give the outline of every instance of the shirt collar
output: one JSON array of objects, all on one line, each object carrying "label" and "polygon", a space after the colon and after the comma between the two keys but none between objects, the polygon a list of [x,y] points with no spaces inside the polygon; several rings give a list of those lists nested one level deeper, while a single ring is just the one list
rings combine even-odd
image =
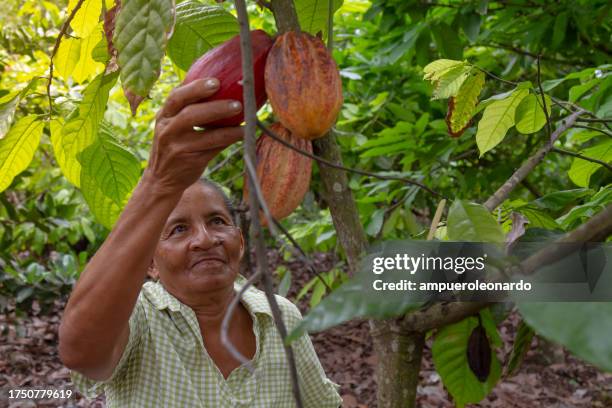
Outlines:
[{"label": "shirt collar", "polygon": [[[184,305],[164,288],[160,281],[154,282],[145,282],[143,290],[145,296],[154,306],[158,310],[168,309],[173,312],[180,312],[183,307],[188,307]],[[243,293],[242,298],[243,302],[249,311],[254,314],[262,314],[273,317],[272,313],[267,300],[265,293],[252,286]],[[246,279],[239,274],[234,284],[234,288],[237,293],[246,282]]]}]

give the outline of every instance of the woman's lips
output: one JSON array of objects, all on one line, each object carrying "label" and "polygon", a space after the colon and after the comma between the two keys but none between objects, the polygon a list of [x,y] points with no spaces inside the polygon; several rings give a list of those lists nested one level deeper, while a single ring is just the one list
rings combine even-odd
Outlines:
[{"label": "woman's lips", "polygon": [[225,264],[225,261],[219,258],[204,258],[195,262],[191,267],[193,268],[197,266],[219,266]]}]

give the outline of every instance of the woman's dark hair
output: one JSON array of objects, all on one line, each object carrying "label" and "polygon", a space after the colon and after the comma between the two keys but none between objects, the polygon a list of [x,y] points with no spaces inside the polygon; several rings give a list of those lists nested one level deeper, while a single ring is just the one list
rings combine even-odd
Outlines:
[{"label": "woman's dark hair", "polygon": [[205,178],[200,178],[199,180],[202,185],[207,186],[211,188],[217,192],[222,198],[226,208],[231,217],[234,219],[235,209],[232,201],[219,184],[209,179]]}]

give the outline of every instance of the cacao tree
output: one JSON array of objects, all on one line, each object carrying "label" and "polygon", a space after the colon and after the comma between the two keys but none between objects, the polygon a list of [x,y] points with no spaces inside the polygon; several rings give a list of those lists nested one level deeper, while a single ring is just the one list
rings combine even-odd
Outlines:
[{"label": "cacao tree", "polygon": [[[325,40],[339,69],[339,76],[306,87],[336,93],[342,79],[343,94],[335,96],[340,115],[331,132],[296,151],[273,147],[297,163],[305,151],[315,159],[302,207],[280,223],[306,252],[331,249],[340,253],[346,266],[316,278],[302,289],[302,296],[310,295],[312,308],[299,330],[319,331],[358,317],[368,317],[377,357],[378,403],[379,407],[414,407],[425,336],[433,333],[433,362],[456,406],[480,402],[502,378],[517,370],[534,334],[552,340],[603,370],[611,370],[610,303],[516,304],[523,319],[506,365],[496,357],[500,341],[494,304],[457,302],[424,304],[406,297],[398,304],[362,296],[359,281],[351,278],[366,247],[377,241],[401,238],[496,242],[537,233],[551,240],[606,240],[611,233],[612,83],[609,64],[610,8],[606,1],[549,2],[521,1],[428,2],[391,0],[275,0],[247,4],[249,25],[273,35],[296,32]],[[240,45],[239,4],[164,0],[74,0],[61,4],[27,1],[18,12],[16,2],[9,2],[14,14],[37,21],[38,30],[29,30],[3,20],[0,104],[0,260],[5,290],[23,300],[34,295],[33,285],[43,282],[49,269],[55,279],[69,286],[119,215],[146,164],[155,112],[172,87],[190,80],[189,68],[202,54],[231,39],[237,51]],[[245,182],[247,169],[238,146],[223,153],[207,174],[236,192],[256,190]],[[261,249],[264,243],[258,220],[274,229],[259,206],[260,197],[251,196],[252,245],[257,248],[257,269],[270,280]],[[80,239],[90,243],[88,251],[77,252],[65,242],[58,252],[65,254],[47,263],[45,246],[52,234],[58,242],[66,236],[74,247]],[[273,100],[257,114],[263,128],[273,131],[257,141],[261,145],[282,130],[268,125],[279,107]],[[31,248],[27,265],[9,254]],[[91,214],[96,222],[76,220],[76,214]],[[269,245],[277,245],[281,232],[267,236]],[[260,184],[268,175],[265,168],[256,172]],[[277,208],[263,190],[263,204]],[[245,114],[251,134],[257,124]],[[295,133],[300,124],[283,123]],[[35,191],[35,204],[24,194]],[[334,110],[324,121],[334,123]],[[53,194],[44,190],[54,184]]]}]

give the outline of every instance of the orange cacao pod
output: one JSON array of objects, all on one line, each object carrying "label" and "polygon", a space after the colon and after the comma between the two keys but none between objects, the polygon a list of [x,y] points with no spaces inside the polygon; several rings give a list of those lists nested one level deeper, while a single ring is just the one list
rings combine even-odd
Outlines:
[{"label": "orange cacao pod", "polygon": [[308,140],[322,137],[334,124],[343,102],[342,85],[337,66],[321,39],[306,33],[287,32],[277,38],[268,55],[265,68],[265,83],[266,91],[273,110],[281,123],[295,135]]},{"label": "orange cacao pod", "polygon": [[[299,206],[309,188],[312,166],[311,159],[285,146],[263,133],[256,142],[257,167],[256,169],[263,196],[273,217],[278,220],[286,217]],[[270,128],[273,132],[284,140],[302,150],[312,153],[312,145],[310,141],[293,136],[290,131],[279,123],[275,123]],[[248,201],[248,184],[245,179],[243,195],[245,201]],[[262,212],[260,217],[263,226],[267,224]]]}]

